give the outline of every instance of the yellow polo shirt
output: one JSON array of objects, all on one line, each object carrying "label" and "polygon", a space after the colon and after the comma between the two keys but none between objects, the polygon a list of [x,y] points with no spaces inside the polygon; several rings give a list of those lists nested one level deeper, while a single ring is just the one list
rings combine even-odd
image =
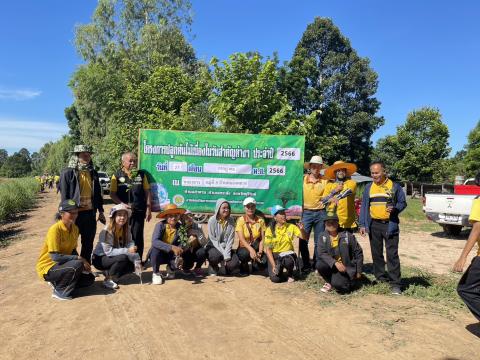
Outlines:
[{"label": "yellow polo shirt", "polygon": [[[250,228],[252,232],[253,238],[250,242],[250,233],[246,222],[244,216],[238,218],[236,224],[235,231],[243,233],[245,240],[250,244],[257,239],[261,238],[262,231],[265,231],[265,227],[266,227],[264,219],[260,217],[256,217],[255,223],[250,223]],[[243,246],[240,242],[239,246],[241,247]]]},{"label": "yellow polo shirt", "polygon": [[[352,189],[352,194],[343,199],[339,200],[336,210],[337,215],[339,219],[339,226],[343,228],[356,228],[357,226],[356,220],[355,199],[357,184],[354,180],[348,179],[343,184],[343,188],[341,191],[348,189]],[[338,184],[332,181],[327,183],[325,190],[325,194],[328,194],[336,188]],[[335,204],[328,204],[327,211],[335,211]]]},{"label": "yellow polo shirt", "polygon": [[166,225],[165,231],[163,237],[162,236],[162,241],[168,244],[172,244],[177,230],[176,228],[172,228],[168,225]]},{"label": "yellow polo shirt", "polygon": [[56,252],[65,255],[72,255],[73,250],[77,248],[77,241],[79,234],[79,229],[74,223],[69,231],[64,223],[60,220],[50,227],[48,231],[36,265],[36,270],[39,277],[44,281],[44,276],[56,263],[51,258],[49,252]]},{"label": "yellow polo shirt", "polygon": [[327,182],[328,181],[324,179],[320,179],[315,182],[311,182],[308,175],[305,174],[303,184],[303,208],[307,210],[316,210],[323,209],[325,206],[321,202],[321,197],[324,196],[324,192]]},{"label": "yellow polo shirt", "polygon": [[370,214],[372,219],[383,220],[388,220],[390,216],[386,209],[387,200],[393,189],[393,183],[390,179],[386,179],[384,183],[379,185],[372,183],[369,195],[370,199]]},{"label": "yellow polo shirt", "polygon": [[[338,248],[339,239],[339,235],[338,233],[336,237],[330,237],[331,243],[332,250],[333,248],[334,250],[337,248]],[[338,262],[342,262],[341,256],[339,255],[335,257],[335,260]]]},{"label": "yellow polo shirt", "polygon": [[83,170],[79,172],[80,197],[80,206],[79,211],[89,210],[93,209],[92,198],[93,188],[92,183],[92,179],[89,170]]},{"label": "yellow polo shirt", "polygon": [[[473,200],[472,205],[472,206],[469,218],[470,223],[479,222],[480,220],[480,198],[478,198]],[[478,250],[477,251],[477,256],[480,256],[480,239],[477,239]]]},{"label": "yellow polo shirt", "polygon": [[287,251],[293,251],[294,247],[293,243],[294,237],[301,237],[301,231],[296,225],[288,223],[283,224],[285,225],[279,226],[277,225],[275,229],[275,236],[273,236],[272,232],[270,227],[267,227],[265,233],[265,245],[271,249],[273,253],[279,253]]},{"label": "yellow polo shirt", "polygon": [[[110,185],[110,191],[113,192],[117,192],[118,188],[118,181],[115,175],[112,175]],[[144,176],[142,184],[144,190],[146,191],[150,190],[150,185],[148,181],[147,176]],[[128,177],[131,179],[131,176]]]}]

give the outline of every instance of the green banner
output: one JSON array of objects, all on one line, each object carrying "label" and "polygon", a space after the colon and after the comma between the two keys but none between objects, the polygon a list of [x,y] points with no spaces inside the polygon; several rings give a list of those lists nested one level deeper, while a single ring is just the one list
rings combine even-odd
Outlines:
[{"label": "green banner", "polygon": [[243,200],[250,195],[256,199],[258,209],[268,215],[272,206],[281,205],[285,207],[289,216],[300,215],[302,203],[302,183],[304,156],[304,136],[212,133],[202,132],[190,132],[141,129],[139,135],[139,168],[147,172],[152,188],[152,211],[157,211],[170,202],[194,212],[213,213],[217,198],[226,198],[231,204],[233,213],[243,213]]}]

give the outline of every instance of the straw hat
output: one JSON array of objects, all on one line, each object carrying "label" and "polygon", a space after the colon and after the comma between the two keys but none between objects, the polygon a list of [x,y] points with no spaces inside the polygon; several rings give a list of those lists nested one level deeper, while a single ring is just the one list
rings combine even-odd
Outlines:
[{"label": "straw hat", "polygon": [[318,155],[314,155],[309,162],[304,163],[304,168],[309,169],[311,164],[317,164],[322,166],[323,168],[324,164],[322,157]]},{"label": "straw hat", "polygon": [[331,180],[335,179],[335,171],[342,168],[346,169],[346,176],[349,177],[353,175],[357,170],[357,166],[356,165],[352,163],[348,163],[341,161],[336,161],[333,165],[325,169],[324,176],[327,179],[331,179]]},{"label": "straw hat", "polygon": [[171,214],[176,215],[181,215],[185,213],[187,211],[186,210],[182,208],[178,208],[175,204],[167,204],[163,209],[156,217],[162,219]]}]

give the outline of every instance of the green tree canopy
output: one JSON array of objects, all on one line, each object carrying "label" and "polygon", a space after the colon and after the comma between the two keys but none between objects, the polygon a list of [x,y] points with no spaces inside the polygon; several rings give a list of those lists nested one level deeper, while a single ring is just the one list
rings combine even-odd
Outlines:
[{"label": "green tree canopy", "polygon": [[16,152],[7,158],[0,169],[0,176],[15,178],[16,177],[22,177],[30,175],[32,170],[31,163],[31,158],[30,153],[27,149],[23,148]]},{"label": "green tree canopy", "polygon": [[463,160],[466,172],[465,175],[472,177],[476,175],[480,170],[480,120],[470,132],[468,136],[468,141],[465,147],[465,152]]}]

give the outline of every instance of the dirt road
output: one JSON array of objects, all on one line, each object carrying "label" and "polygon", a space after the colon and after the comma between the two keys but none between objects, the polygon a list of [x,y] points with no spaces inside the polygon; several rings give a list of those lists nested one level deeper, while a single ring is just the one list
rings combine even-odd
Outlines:
[{"label": "dirt road", "polygon": [[[73,301],[58,302],[50,297],[51,291],[47,284],[39,280],[35,272],[35,265],[46,231],[52,223],[58,200],[54,193],[44,194],[39,208],[32,210],[20,224],[20,240],[0,251],[0,359],[11,359],[274,359],[479,359],[480,339],[465,328],[476,322],[467,311],[450,312],[450,316],[432,310],[430,303],[402,297],[384,296],[364,296],[351,301],[326,302],[327,295],[318,295],[300,284],[273,284],[262,276],[207,278],[203,280],[183,279],[172,280],[161,286],[149,285],[151,268],[143,275],[147,284],[141,286],[135,275],[124,278],[119,290],[113,293],[101,288],[101,277],[93,287],[80,293]],[[429,270],[444,272],[449,269],[464,243],[419,233],[401,235],[401,259],[403,264],[418,265],[421,260]],[[150,238],[154,226],[152,222],[146,226],[146,239]],[[370,258],[367,243],[362,239],[367,263]]]}]

